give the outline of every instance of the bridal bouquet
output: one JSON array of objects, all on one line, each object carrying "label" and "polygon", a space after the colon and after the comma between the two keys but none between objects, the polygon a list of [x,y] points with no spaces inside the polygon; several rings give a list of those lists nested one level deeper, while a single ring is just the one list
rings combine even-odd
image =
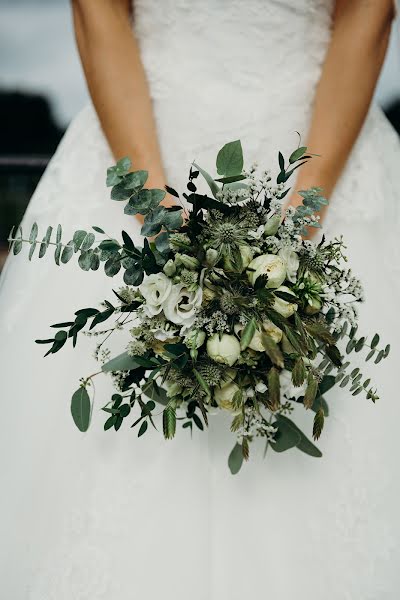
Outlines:
[{"label": "bridal bouquet", "polygon": [[[286,182],[297,168],[310,158],[305,147],[298,147],[286,161],[279,152],[279,174],[274,185],[268,171],[258,177],[255,167],[243,172],[243,158],[240,140],[226,144],[217,155],[215,178],[193,163],[184,199],[191,210],[178,206],[167,208],[160,204],[167,192],[160,189],[146,189],[147,171],[131,171],[131,161],[125,157],[107,171],[107,185],[111,187],[111,200],[125,202],[125,215],[143,215],[143,247],[138,247],[124,230],[120,240],[109,237],[100,227],[92,226],[96,234],[79,229],[67,244],[62,244],[62,229],[59,224],[54,237],[51,226],[40,241],[36,223],[25,241],[21,227],[9,238],[16,255],[28,241],[31,259],[37,247],[42,258],[50,245],[55,245],[55,263],[66,263],[76,254],[80,268],[86,271],[103,268],[109,278],[122,272],[125,285],[114,290],[114,301],[105,300],[99,308],[80,308],[72,320],[51,326],[58,331],[51,339],[37,340],[38,344],[51,344],[47,354],[58,352],[68,341],[75,345],[84,327],[102,337],[94,352],[103,373],[112,376],[116,391],[102,409],[106,413],[105,430],[118,430],[127,419],[142,437],[150,425],[156,428],[159,416],[166,439],[174,437],[178,423],[191,431],[194,426],[202,430],[219,410],[231,415],[231,430],[236,442],[227,462],[235,474],[249,455],[249,444],[256,437],[264,438],[266,446],[279,453],[294,447],[314,457],[322,456],[320,451],[290,418],[297,404],[313,412],[312,438],[319,440],[329,410],[324,395],[335,385],[348,386],[353,396],[363,393],[374,402],[378,396],[367,378],[343,356],[369,347],[366,361],[374,357],[376,363],[389,354],[389,346],[379,351],[377,333],[369,343],[357,334],[357,305],[363,298],[362,286],[345,264],[343,239],[312,241],[303,238],[308,226],[319,227],[316,214],[326,202],[318,188],[299,192],[304,200],[300,207],[282,210]],[[71,400],[72,417],[80,431],[88,430],[93,408],[92,375],[82,379]],[[129,331],[129,342],[124,344],[119,355],[113,358],[105,346],[107,338],[123,329]],[[209,186],[211,195],[198,192],[199,174]],[[167,185],[165,190],[180,202],[180,195]]]}]

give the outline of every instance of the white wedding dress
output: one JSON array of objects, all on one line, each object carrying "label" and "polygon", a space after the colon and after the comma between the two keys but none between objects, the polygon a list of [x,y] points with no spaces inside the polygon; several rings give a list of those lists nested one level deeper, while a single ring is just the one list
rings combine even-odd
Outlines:
[{"label": "white wedding dress", "polygon": [[[400,421],[398,325],[400,267],[399,246],[400,142],[378,107],[372,107],[331,203],[326,223],[327,236],[346,235],[352,267],[365,283],[367,301],[361,312],[361,328],[371,335],[379,330],[383,343],[393,342],[392,357],[378,366],[364,365],[379,385],[381,398],[376,405],[341,388],[327,395],[331,411],[320,444],[324,457],[316,460],[295,449],[279,455],[270,451],[263,461],[263,444],[254,443],[250,461],[235,478],[228,471],[227,458],[233,442],[226,418],[217,416],[206,433],[181,431],[172,442],[153,430],[139,439],[126,423],[119,432],[103,432],[104,414],[100,409],[110,395],[111,381],[96,382],[96,400],[91,429],[82,435],[71,421],[69,401],[80,377],[97,370],[91,353],[95,340],[83,338],[80,345],[43,359],[43,347],[35,345],[33,339],[47,337],[50,324],[69,319],[76,309],[112,297],[111,286],[118,285],[100,272],[83,273],[73,262],[57,268],[50,255],[29,265],[26,254],[9,258],[2,278],[0,296],[0,337],[1,393],[0,596],[6,600],[233,600],[269,598],[284,600],[397,600],[400,587],[400,540],[399,425]],[[136,0],[135,27],[151,89],[168,183],[184,192],[188,167],[194,159],[212,173],[217,150],[227,141],[241,138],[247,166],[257,158],[261,167],[276,167],[278,149],[287,154],[299,142],[295,130],[306,136],[313,98],[330,36],[332,0],[203,0]],[[106,168],[114,163],[92,106],[88,106],[74,119],[31,201],[23,222],[26,231],[35,220],[42,228],[62,222],[65,232],[98,224],[114,235],[127,228],[140,241],[137,223],[124,215],[120,203],[112,202],[104,183]],[[310,433],[313,416],[299,412],[295,419]]]}]

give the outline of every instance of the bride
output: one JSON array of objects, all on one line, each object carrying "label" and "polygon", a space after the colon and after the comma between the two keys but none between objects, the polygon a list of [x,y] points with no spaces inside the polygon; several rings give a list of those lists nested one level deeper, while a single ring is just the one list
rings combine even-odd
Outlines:
[{"label": "bride", "polygon": [[[330,414],[321,443],[323,459],[314,460],[296,450],[262,460],[263,447],[256,447],[249,465],[233,478],[226,467],[227,423],[219,416],[208,431],[167,442],[156,432],[139,440],[129,427],[114,435],[103,431],[99,413],[87,435],[77,432],[69,416],[69,398],[79,378],[92,372],[91,340],[84,339],[81,348],[43,359],[33,340],[46,334],[48,324],[69,318],[75,309],[108,296],[108,282],[96,272],[84,273],[70,263],[62,269],[46,258],[32,267],[21,257],[9,258],[1,281],[0,308],[2,431],[1,435],[0,570],[2,597],[12,600],[123,600],[132,598],[180,600],[238,600],[242,598],[388,600],[398,599],[400,550],[398,455],[399,398],[395,370],[400,358],[397,347],[378,373],[381,400],[374,406],[339,389],[329,394]],[[135,0],[133,11],[128,0],[74,0],[73,11],[78,44],[92,100],[70,125],[24,216],[24,227],[61,223],[65,231],[100,225],[112,236],[127,228],[139,240],[139,224],[132,218],[130,227],[118,203],[111,202],[104,183],[106,168],[123,155],[131,156],[135,169],[147,168],[151,188],[167,184],[184,191],[185,175],[193,159],[212,172],[215,153],[226,142],[240,137],[248,165],[257,158],[261,167],[275,167],[278,149],[287,154],[296,146],[298,130],[312,152],[322,155],[304,166],[294,189],[320,185],[332,200],[323,220],[328,237],[344,234],[353,268],[365,283],[367,302],[361,315],[363,329],[397,345],[400,292],[399,229],[400,141],[379,109],[370,103],[386,50],[394,10],[391,0],[231,0],[162,0]],[[96,391],[99,400],[111,382]],[[293,192],[289,202],[296,204],[300,198]]]}]

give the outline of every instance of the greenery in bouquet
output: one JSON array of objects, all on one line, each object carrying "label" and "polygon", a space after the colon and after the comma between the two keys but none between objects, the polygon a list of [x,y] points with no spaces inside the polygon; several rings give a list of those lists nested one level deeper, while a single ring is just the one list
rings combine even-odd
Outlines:
[{"label": "greenery in bouquet", "polygon": [[[107,171],[112,200],[125,202],[125,215],[144,215],[142,248],[137,246],[126,231],[119,241],[110,237],[97,225],[92,229],[103,238],[98,240],[93,232],[78,230],[67,244],[62,244],[62,229],[59,224],[54,240],[51,226],[40,241],[36,223],[25,241],[21,227],[9,236],[15,255],[26,241],[30,243],[30,259],[38,246],[40,258],[53,243],[56,264],[66,263],[76,254],[80,268],[87,271],[103,268],[109,278],[123,273],[124,286],[114,290],[114,301],[105,300],[99,308],[83,308],[76,311],[73,320],[52,325],[58,332],[50,339],[36,341],[50,346],[47,354],[58,352],[70,340],[75,347],[80,332],[100,337],[95,353],[103,374],[111,375],[116,391],[102,409],[106,413],[105,430],[117,430],[128,420],[140,437],[161,420],[165,438],[173,438],[179,423],[184,429],[205,428],[218,410],[230,414],[234,445],[228,461],[233,474],[249,456],[249,444],[256,438],[264,439],[266,446],[279,453],[294,447],[314,457],[322,456],[320,451],[290,418],[296,405],[314,413],[310,433],[315,442],[320,437],[329,408],[324,396],[335,384],[348,388],[353,396],[363,393],[374,402],[378,396],[370,381],[343,356],[369,348],[365,358],[377,362],[388,355],[390,348],[378,349],[379,337],[376,333],[370,342],[357,335],[357,304],[363,300],[362,285],[347,267],[343,239],[313,241],[304,238],[308,227],[320,227],[316,213],[327,203],[318,187],[299,192],[304,200],[300,207],[283,209],[289,177],[309,158],[306,147],[298,147],[286,161],[279,152],[279,172],[275,184],[268,170],[260,175],[255,167],[244,172],[241,141],[227,143],[218,153],[216,165],[218,176],[214,177],[193,163],[183,201],[175,189],[146,189],[147,171],[131,171],[131,161],[125,157]],[[82,379],[72,398],[70,411],[80,431],[88,430],[93,408],[92,375]],[[120,355],[112,358],[106,344],[111,334],[128,328],[131,340]],[[167,192],[177,198],[177,206],[166,208],[160,204]],[[200,175],[210,187],[208,195],[198,191]],[[105,328],[104,322],[113,319],[113,323]]]}]

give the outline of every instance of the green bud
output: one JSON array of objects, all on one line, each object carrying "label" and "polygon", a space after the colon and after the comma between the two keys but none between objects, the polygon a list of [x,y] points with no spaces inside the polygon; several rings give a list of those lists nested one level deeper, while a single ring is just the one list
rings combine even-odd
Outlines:
[{"label": "green bud", "polygon": [[176,272],[176,267],[174,261],[171,259],[170,258],[164,266],[163,269],[164,274],[168,277],[172,277]]},{"label": "green bud", "polygon": [[270,218],[265,225],[264,230],[265,234],[268,235],[275,235],[277,232],[281,223],[282,218],[280,214],[277,213]]},{"label": "green bud", "polygon": [[219,256],[219,252],[213,248],[209,248],[206,253],[206,261],[207,265],[211,267],[215,266],[218,261]]},{"label": "green bud", "polygon": [[184,254],[178,254],[180,253],[176,254],[175,263],[177,265],[181,265],[187,268],[187,269],[196,270],[200,265],[199,261],[194,257]]}]

